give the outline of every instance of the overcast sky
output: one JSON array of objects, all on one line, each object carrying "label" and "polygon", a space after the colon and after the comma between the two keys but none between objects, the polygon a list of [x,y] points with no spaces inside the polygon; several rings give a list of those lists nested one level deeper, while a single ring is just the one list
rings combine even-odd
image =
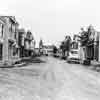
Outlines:
[{"label": "overcast sky", "polygon": [[83,26],[87,26],[90,24],[92,24],[98,31],[100,28],[100,0],[1,0],[0,3],[0,14],[3,15],[9,15],[16,16],[17,19],[20,24],[20,26],[26,29],[26,30],[29,29],[33,32],[36,40],[39,40],[40,36],[43,40],[44,39],[45,42],[54,43],[57,41],[59,41],[63,40],[65,35],[70,34],[78,33],[80,31],[80,27]]}]

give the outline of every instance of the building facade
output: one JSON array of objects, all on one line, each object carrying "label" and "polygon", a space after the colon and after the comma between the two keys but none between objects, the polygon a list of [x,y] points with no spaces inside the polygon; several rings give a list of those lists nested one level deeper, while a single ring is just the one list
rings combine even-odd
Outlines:
[{"label": "building facade", "polygon": [[18,23],[15,18],[14,16],[0,16],[0,59],[1,63],[5,64],[6,65],[11,65],[15,63],[15,62],[19,60],[19,53],[18,38]]}]

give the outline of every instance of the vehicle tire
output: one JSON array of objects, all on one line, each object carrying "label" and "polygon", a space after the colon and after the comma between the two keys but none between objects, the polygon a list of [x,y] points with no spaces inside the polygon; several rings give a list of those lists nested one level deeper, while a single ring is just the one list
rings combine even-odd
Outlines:
[{"label": "vehicle tire", "polygon": [[66,56],[63,56],[63,60],[66,60]]},{"label": "vehicle tire", "polygon": [[84,60],[83,64],[86,65],[90,65],[91,63],[91,61],[89,60]]},{"label": "vehicle tire", "polygon": [[47,56],[48,56],[48,54],[44,54]]},{"label": "vehicle tire", "polygon": [[67,63],[71,63],[71,61],[67,61]]}]

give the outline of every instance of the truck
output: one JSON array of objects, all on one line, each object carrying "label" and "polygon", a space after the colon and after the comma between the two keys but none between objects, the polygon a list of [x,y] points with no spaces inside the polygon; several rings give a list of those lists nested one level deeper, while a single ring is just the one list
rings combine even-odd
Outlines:
[{"label": "truck", "polygon": [[80,63],[79,50],[80,49],[79,42],[77,41],[73,41],[71,45],[71,46],[68,57],[67,58],[67,62],[70,63]]}]

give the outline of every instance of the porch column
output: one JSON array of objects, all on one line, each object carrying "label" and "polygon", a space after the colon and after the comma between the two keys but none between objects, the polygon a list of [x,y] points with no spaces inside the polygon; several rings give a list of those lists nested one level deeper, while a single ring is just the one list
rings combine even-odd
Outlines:
[{"label": "porch column", "polygon": [[9,58],[8,57],[8,37],[9,31],[7,30],[9,30],[7,25],[6,24],[4,25],[3,34],[4,41],[3,46],[3,61],[4,63],[8,63]]}]

